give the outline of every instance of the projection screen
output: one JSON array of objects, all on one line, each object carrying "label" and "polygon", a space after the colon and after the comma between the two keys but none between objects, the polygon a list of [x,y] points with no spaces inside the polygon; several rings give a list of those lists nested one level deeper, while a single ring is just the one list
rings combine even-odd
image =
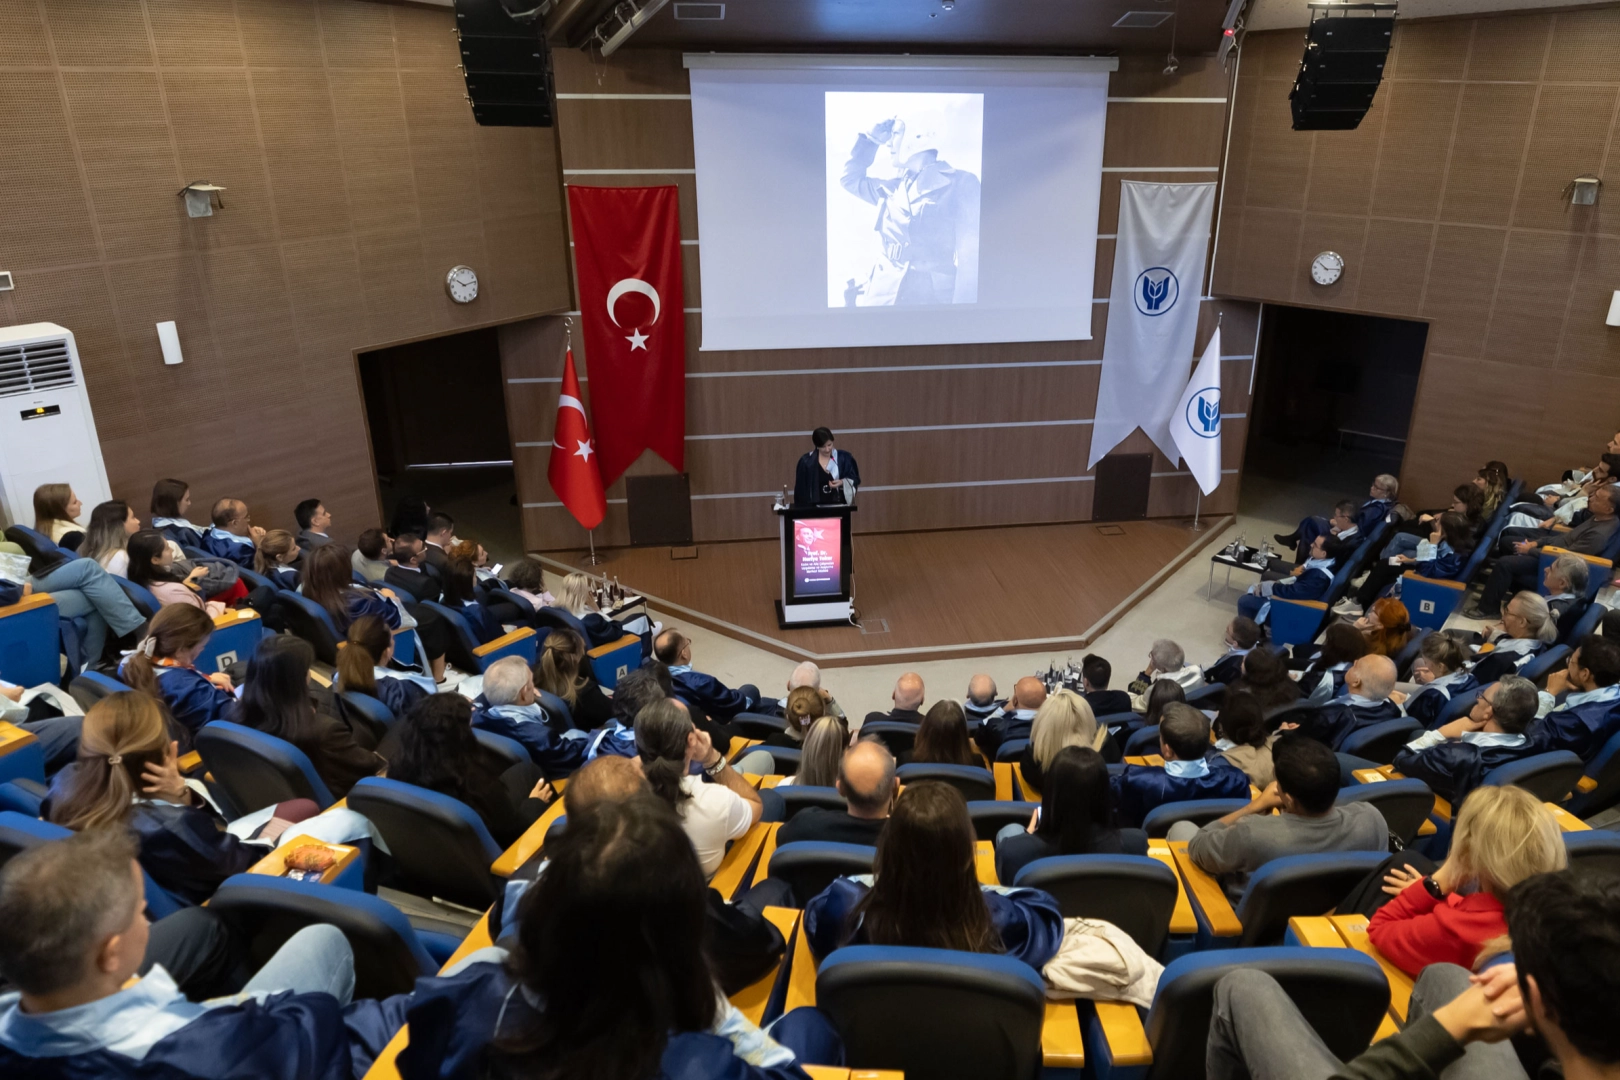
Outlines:
[{"label": "projection screen", "polygon": [[834,56],[686,54],[692,92],[702,300],[702,350],[729,350],[1089,339],[1108,77],[1115,58]]}]

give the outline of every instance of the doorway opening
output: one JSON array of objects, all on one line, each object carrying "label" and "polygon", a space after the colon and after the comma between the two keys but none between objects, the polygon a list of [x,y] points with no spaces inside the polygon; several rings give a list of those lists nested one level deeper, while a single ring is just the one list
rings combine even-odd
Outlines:
[{"label": "doorway opening", "polygon": [[487,328],[361,353],[359,369],[385,523],[391,521],[402,499],[415,497],[455,518],[457,537],[482,543],[493,562],[509,562],[522,556],[523,549],[497,330]]},{"label": "doorway opening", "polygon": [[1244,470],[1243,513],[1280,520],[1327,512],[1339,498],[1365,499],[1373,477],[1385,473],[1400,476],[1429,327],[1426,322],[1268,304],[1262,312]]}]

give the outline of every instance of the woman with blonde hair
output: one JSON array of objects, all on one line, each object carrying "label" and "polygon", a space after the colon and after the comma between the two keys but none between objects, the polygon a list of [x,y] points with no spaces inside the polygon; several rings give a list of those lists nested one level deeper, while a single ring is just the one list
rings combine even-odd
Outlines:
[{"label": "woman with blonde hair", "polygon": [[614,718],[612,704],[595,679],[587,662],[586,643],[575,630],[563,628],[551,630],[546,638],[534,669],[535,687],[562,699],[569,706],[575,728],[589,732],[605,725]]},{"label": "woman with blonde hair", "polygon": [[[580,619],[586,632],[588,647],[593,648],[618,641],[627,634],[646,635],[651,627],[647,618],[640,616],[623,623],[602,615],[597,607],[592,579],[584,573],[574,572],[564,578],[556,593],[556,606]],[[650,643],[644,646],[643,657],[650,654]]]},{"label": "woman with blonde hair", "polygon": [[244,841],[224,829],[226,823],[199,785],[192,786],[178,774],[178,745],[170,739],[163,707],[149,694],[129,691],[112,694],[94,704],[84,717],[77,760],[56,776],[46,807],[48,820],[77,831],[96,828],[129,827],[139,837],[141,865],[161,887],[192,904],[203,904],[230,875],[244,872],[263,858],[286,825],[316,816],[316,803],[301,799],[276,806],[265,826],[255,831],[263,843]]},{"label": "woman with blonde hair", "polygon": [[1097,751],[1109,762],[1120,762],[1121,754],[1106,728],[1098,724],[1089,703],[1081,696],[1069,690],[1058,690],[1040,706],[1032,723],[1029,744],[1024,750],[1019,762],[1024,782],[1038,793],[1041,789],[1044,773],[1060,750],[1067,746],[1086,747]]},{"label": "woman with blonde hair", "polygon": [[792,785],[834,787],[843,757],[849,743],[848,731],[843,721],[834,716],[824,716],[813,722],[804,738],[800,763],[795,775],[785,778],[777,787]]},{"label": "woman with blonde hair", "polygon": [[[76,550],[83,537],[83,527],[76,520],[82,510],[82,503],[69,484],[63,483],[39,485],[33,494],[33,504],[35,517],[34,530],[44,535],[54,543]],[[63,544],[63,539],[73,532],[80,533],[79,540]]]},{"label": "woman with blonde hair", "polygon": [[1508,933],[1502,900],[1513,886],[1534,875],[1562,870],[1568,861],[1559,825],[1537,797],[1516,786],[1483,786],[1470,793],[1456,819],[1449,855],[1443,865],[1427,876],[1408,866],[1396,866],[1386,874],[1384,891],[1394,896],[1372,915],[1367,935],[1384,957],[1409,974],[1418,975],[1427,964],[1446,962],[1473,969],[1485,945]]},{"label": "woman with blonde hair", "polygon": [[1557,638],[1557,622],[1545,597],[1534,591],[1523,591],[1513,595],[1502,608],[1499,625],[1486,628],[1486,639],[1492,648],[1478,656],[1471,670],[1479,685],[1487,685],[1504,674],[1514,673],[1524,664],[1550,647]]}]

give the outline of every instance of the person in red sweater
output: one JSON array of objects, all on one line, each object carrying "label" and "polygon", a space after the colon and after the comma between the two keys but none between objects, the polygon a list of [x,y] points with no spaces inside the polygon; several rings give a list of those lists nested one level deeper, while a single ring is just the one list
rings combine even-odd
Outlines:
[{"label": "person in red sweater", "polygon": [[1473,970],[1484,947],[1507,934],[1503,898],[1514,885],[1532,876],[1564,869],[1568,860],[1558,825],[1539,800],[1522,788],[1491,785],[1474,790],[1458,815],[1448,859],[1432,876],[1399,865],[1386,875],[1384,891],[1395,896],[1373,915],[1367,928],[1370,940],[1383,956],[1408,974],[1416,976],[1429,964],[1445,962]]}]

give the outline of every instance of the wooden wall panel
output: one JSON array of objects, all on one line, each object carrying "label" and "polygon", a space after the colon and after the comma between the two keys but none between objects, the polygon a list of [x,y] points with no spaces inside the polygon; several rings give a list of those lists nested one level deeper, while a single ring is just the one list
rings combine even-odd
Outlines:
[{"label": "wooden wall panel", "polygon": [[[554,130],[477,128],[465,101],[450,9],[342,0],[13,0],[0,8],[0,188],[0,265],[16,274],[17,289],[0,300],[0,321],[56,321],[75,331],[114,493],[145,512],[153,479],[174,474],[192,481],[199,513],[225,493],[247,498],[260,525],[291,526],[294,503],[312,495],[325,499],[346,538],[378,520],[378,509],[353,354],[395,341],[566,310],[570,301]],[[224,208],[208,219],[189,219],[176,192],[191,179],[224,184]],[[443,276],[458,261],[478,270],[484,294],[472,305],[454,305],[444,296]],[[162,365],[153,324],[176,320],[186,359],[178,368]]]},{"label": "wooden wall panel", "polygon": [[[1187,58],[1178,77],[1165,79],[1158,57],[1125,57],[1111,81],[1105,145],[1091,340],[914,347],[702,352],[698,228],[688,79],[677,51],[628,49],[603,62],[557,53],[558,133],[564,182],[601,186],[675,184],[680,190],[688,354],[686,468],[692,478],[694,531],[699,542],[774,535],[766,494],[789,481],[810,429],[825,422],[860,460],[867,485],[856,522],[862,532],[1088,519],[1092,477],[1085,467],[1100,371],[1121,179],[1187,182],[1218,178],[1228,81],[1211,57]],[[582,546],[585,535],[558,504],[545,479],[560,370],[561,330],[551,319],[503,329],[502,348],[509,379],[508,402],[526,540],[535,549]],[[1216,494],[1234,505],[1257,308],[1248,302],[1203,302],[1199,346],[1225,311],[1226,399],[1232,433],[1224,445],[1232,477]],[[1172,516],[1192,513],[1191,488],[1174,484],[1176,468],[1156,455],[1154,512]],[[599,545],[627,540],[623,482],[610,485],[607,519],[596,534]],[[589,358],[576,334],[574,351],[590,401]],[[669,466],[648,453],[629,473],[668,472]]]},{"label": "wooden wall panel", "polygon": [[[1506,460],[1515,473],[1538,484],[1595,455],[1617,424],[1606,404],[1620,397],[1620,332],[1603,324],[1611,297],[1620,280],[1620,203],[1607,188],[1620,189],[1620,7],[1398,24],[1385,81],[1359,130],[1352,132],[1291,132],[1285,99],[1301,47],[1297,30],[1247,35],[1236,85],[1228,178],[1212,291],[1219,295],[1427,320],[1430,332],[1403,471],[1403,496],[1416,505],[1434,504],[1489,457]],[[1307,277],[1311,258],[1328,246],[1347,256],[1346,274],[1336,286],[1318,287]],[[1565,184],[1585,172],[1607,180],[1596,206],[1572,208],[1562,195]],[[1565,371],[1578,373],[1582,394],[1571,396]],[[1292,185],[1304,182],[1304,208],[1292,202]]]}]

